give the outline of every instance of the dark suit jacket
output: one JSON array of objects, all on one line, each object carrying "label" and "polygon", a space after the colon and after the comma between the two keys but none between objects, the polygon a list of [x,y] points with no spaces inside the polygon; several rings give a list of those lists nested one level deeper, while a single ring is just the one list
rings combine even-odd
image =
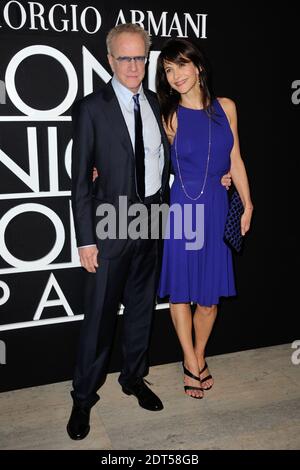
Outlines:
[{"label": "dark suit jacket", "polygon": [[[127,196],[129,205],[139,201],[136,193],[134,152],[128,130],[119,103],[110,82],[99,91],[89,95],[74,104],[72,112],[73,134],[72,167],[72,205],[77,242],[78,246],[97,244],[100,252],[100,257],[109,258],[117,257],[123,249],[127,241],[119,239],[113,240],[98,240],[96,234],[96,209],[99,204],[108,202],[118,209],[119,196]],[[167,201],[169,188],[169,144],[162,125],[159,107],[155,93],[144,89],[145,94],[157,120],[160,129],[164,151],[164,167],[162,177],[162,194],[163,200]],[[92,170],[94,166],[98,169],[99,176],[93,186],[92,180]]]}]

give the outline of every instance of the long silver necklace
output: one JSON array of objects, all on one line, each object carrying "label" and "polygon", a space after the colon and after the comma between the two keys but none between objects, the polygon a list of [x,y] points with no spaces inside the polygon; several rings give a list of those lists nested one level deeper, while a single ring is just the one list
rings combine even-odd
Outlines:
[{"label": "long silver necklace", "polygon": [[209,123],[208,124],[208,151],[206,167],[205,175],[203,183],[202,188],[199,194],[195,197],[190,196],[187,192],[184,185],[182,175],[180,169],[178,155],[177,147],[178,133],[178,127],[175,137],[175,152],[177,164],[178,172],[180,180],[181,186],[187,198],[188,198],[195,201],[201,197],[204,191],[206,184],[208,173],[209,164],[211,151],[211,118],[212,117],[208,116]]}]

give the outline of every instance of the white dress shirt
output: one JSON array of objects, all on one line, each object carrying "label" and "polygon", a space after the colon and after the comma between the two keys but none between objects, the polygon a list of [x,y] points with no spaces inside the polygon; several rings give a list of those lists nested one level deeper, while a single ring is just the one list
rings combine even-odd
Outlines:
[{"label": "white dress shirt", "polygon": [[[151,107],[145,95],[141,84],[138,91],[143,128],[143,137],[145,153],[145,197],[153,195],[160,189],[161,185],[162,171],[164,163],[164,159],[162,149],[162,143],[160,131],[158,124]],[[134,93],[119,82],[115,76],[113,76],[112,85],[120,105],[122,113],[126,123],[129,133],[133,148],[134,150],[135,138],[134,100],[133,99]]]}]

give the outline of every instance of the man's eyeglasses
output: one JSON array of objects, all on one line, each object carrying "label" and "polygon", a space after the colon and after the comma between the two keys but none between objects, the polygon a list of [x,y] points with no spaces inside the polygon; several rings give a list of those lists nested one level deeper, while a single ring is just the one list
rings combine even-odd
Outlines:
[{"label": "man's eyeglasses", "polygon": [[116,61],[118,61],[119,64],[130,64],[133,60],[135,64],[146,64],[147,60],[147,57],[145,56],[132,56],[134,57],[126,56],[121,56],[117,57],[111,56],[114,57]]}]

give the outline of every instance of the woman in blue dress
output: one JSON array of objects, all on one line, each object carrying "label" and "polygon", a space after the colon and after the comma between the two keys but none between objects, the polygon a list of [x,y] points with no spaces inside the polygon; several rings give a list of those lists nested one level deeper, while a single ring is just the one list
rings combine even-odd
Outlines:
[{"label": "woman in blue dress", "polygon": [[[156,85],[166,132],[171,145],[171,157],[174,174],[174,181],[171,188],[170,211],[165,238],[160,282],[158,296],[163,297],[169,296],[171,316],[183,351],[184,385],[185,393],[194,398],[202,398],[205,390],[209,390],[214,383],[205,360],[205,348],[217,315],[217,307],[220,297],[236,295],[231,252],[223,240],[225,222],[228,209],[228,199],[226,189],[221,183],[222,175],[229,170],[234,184],[244,205],[244,212],[241,218],[241,231],[243,235],[249,230],[253,208],[251,200],[247,176],[240,152],[237,125],[237,114],[234,102],[227,98],[217,98],[213,95],[209,81],[206,62],[202,53],[192,42],[184,39],[171,39],[164,46],[158,59]],[[198,304],[193,316],[191,309],[191,303]],[[194,327],[195,343],[191,333]]]}]

